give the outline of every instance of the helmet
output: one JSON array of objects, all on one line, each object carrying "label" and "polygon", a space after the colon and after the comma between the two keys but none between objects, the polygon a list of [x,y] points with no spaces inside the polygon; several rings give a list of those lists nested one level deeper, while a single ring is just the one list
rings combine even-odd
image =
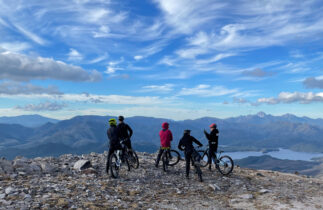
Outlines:
[{"label": "helmet", "polygon": [[116,127],[117,124],[116,119],[112,118],[110,120],[109,118],[109,123],[110,127],[111,125],[115,125]]},{"label": "helmet", "polygon": [[118,117],[119,121],[124,121],[124,117],[122,116],[120,116]]},{"label": "helmet", "polygon": [[168,129],[169,128],[169,124],[167,122],[163,122],[165,123],[162,123],[162,128],[164,129]]},{"label": "helmet", "polygon": [[191,130],[187,129],[185,131],[184,129],[184,134],[190,134]]},{"label": "helmet", "polygon": [[218,126],[214,123],[213,123],[208,127],[212,128],[216,128]]}]

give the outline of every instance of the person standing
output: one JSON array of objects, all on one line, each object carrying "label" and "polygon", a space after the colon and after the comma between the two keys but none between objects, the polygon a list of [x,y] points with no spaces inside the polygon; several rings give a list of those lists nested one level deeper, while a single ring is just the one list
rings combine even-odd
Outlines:
[{"label": "person standing", "polygon": [[193,142],[200,146],[200,147],[203,146],[197,139],[190,135],[190,130],[184,130],[184,132],[183,136],[179,142],[178,147],[178,149],[182,151],[184,150],[185,157],[186,163],[186,178],[189,178],[190,164],[190,160],[191,162],[192,155],[194,151]]},{"label": "person standing", "polygon": [[156,160],[155,166],[158,167],[159,162],[162,155],[165,149],[170,149],[171,145],[171,141],[173,140],[173,136],[171,131],[169,129],[169,124],[167,122],[163,122],[165,123],[162,123],[162,129],[159,133],[160,138],[160,142],[161,146]]},{"label": "person standing", "polygon": [[129,125],[124,122],[124,117],[122,116],[120,116],[118,117],[119,123],[117,126],[120,141],[123,140],[125,140],[124,143],[131,153],[132,150],[131,140],[130,139],[133,133],[133,131]]},{"label": "person standing", "polygon": [[208,139],[209,145],[209,152],[208,157],[209,170],[211,170],[212,160],[212,158],[215,164],[216,164],[215,162],[216,158],[216,154],[218,146],[218,138],[219,132],[215,123],[213,123],[209,126],[211,131],[212,132],[208,133],[204,130],[204,133],[207,139]]},{"label": "person standing", "polygon": [[107,131],[107,135],[109,139],[109,148],[107,161],[106,166],[106,173],[109,173],[109,163],[110,157],[113,153],[115,151],[121,149],[121,147],[120,143],[118,130],[116,125],[117,125],[116,119],[112,118],[110,119],[109,120],[109,124],[110,126]]}]

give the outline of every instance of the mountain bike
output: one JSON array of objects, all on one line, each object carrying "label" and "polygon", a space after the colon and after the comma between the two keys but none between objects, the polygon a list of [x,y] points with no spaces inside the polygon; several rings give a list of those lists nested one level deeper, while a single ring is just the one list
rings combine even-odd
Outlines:
[{"label": "mountain bike", "polygon": [[180,159],[180,155],[178,151],[171,149],[169,148],[171,147],[163,147],[162,149],[164,150],[162,155],[161,158],[161,159],[163,163],[163,169],[166,173],[168,170],[168,166],[172,166],[176,165],[179,161]]},{"label": "mountain bike", "polygon": [[[138,157],[136,153],[133,149],[129,149],[126,145],[122,145],[124,146],[123,149],[124,149],[123,151],[127,154],[128,158],[129,165],[133,168],[136,169],[139,167],[139,161]],[[121,143],[123,144],[122,140]]]},{"label": "mountain bike", "polygon": [[197,151],[195,147],[194,146],[193,152],[191,156],[192,165],[194,166],[196,174],[197,174],[200,182],[203,182],[202,173],[201,169],[200,168],[201,164],[201,160],[202,158],[198,151]]},{"label": "mountain bike", "polygon": [[122,140],[121,143],[121,147],[120,149],[113,152],[113,154],[111,154],[109,161],[111,176],[114,178],[118,178],[119,176],[119,171],[122,170],[123,167],[121,166],[126,165],[127,168],[129,172],[130,171],[129,156],[127,152],[123,152],[127,150],[126,149],[124,144]]},{"label": "mountain bike", "polygon": [[[218,171],[223,175],[228,175],[232,172],[234,167],[234,163],[231,157],[227,155],[220,156],[225,151],[221,151],[217,153],[216,152],[215,164]],[[198,150],[198,152],[201,156],[202,157],[201,162],[201,167],[205,167],[208,165],[209,155],[209,146],[205,149],[207,150]]]}]

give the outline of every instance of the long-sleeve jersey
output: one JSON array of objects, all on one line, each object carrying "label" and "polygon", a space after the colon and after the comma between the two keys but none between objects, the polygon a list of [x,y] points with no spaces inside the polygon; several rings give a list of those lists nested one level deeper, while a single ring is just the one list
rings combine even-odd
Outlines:
[{"label": "long-sleeve jersey", "polygon": [[184,134],[184,135],[181,139],[179,143],[178,148],[181,150],[185,150],[185,152],[188,152],[193,151],[193,142],[200,146],[203,146],[197,139],[192,136],[188,134]]}]

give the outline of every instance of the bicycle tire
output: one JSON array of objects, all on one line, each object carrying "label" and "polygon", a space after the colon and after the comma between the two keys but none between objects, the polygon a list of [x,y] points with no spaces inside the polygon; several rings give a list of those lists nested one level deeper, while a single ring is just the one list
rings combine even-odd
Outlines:
[{"label": "bicycle tire", "polygon": [[170,152],[171,159],[170,157],[168,161],[168,166],[172,166],[176,165],[179,161],[180,159],[180,155],[178,151],[174,150],[170,150],[169,152]]},{"label": "bicycle tire", "polygon": [[124,160],[126,164],[128,172],[129,170],[130,172],[131,168],[129,161],[129,157],[128,154],[125,154]]},{"label": "bicycle tire", "polygon": [[131,156],[128,152],[129,156],[129,161],[130,165],[132,168],[137,169],[139,166],[139,160],[137,155],[135,151],[132,151],[132,155]]},{"label": "bicycle tire", "polygon": [[222,175],[228,175],[232,172],[234,167],[234,163],[231,157],[226,155],[224,156],[222,156],[218,159],[219,161],[217,165],[217,168]]},{"label": "bicycle tire", "polygon": [[208,164],[208,160],[209,158],[206,150],[199,150],[198,153],[199,153],[201,157],[200,164],[201,167],[206,167]]},{"label": "bicycle tire", "polygon": [[111,176],[113,178],[118,178],[119,176],[119,171],[120,167],[119,164],[121,163],[117,163],[118,159],[116,155],[116,154],[113,153],[110,157],[109,161]]}]

